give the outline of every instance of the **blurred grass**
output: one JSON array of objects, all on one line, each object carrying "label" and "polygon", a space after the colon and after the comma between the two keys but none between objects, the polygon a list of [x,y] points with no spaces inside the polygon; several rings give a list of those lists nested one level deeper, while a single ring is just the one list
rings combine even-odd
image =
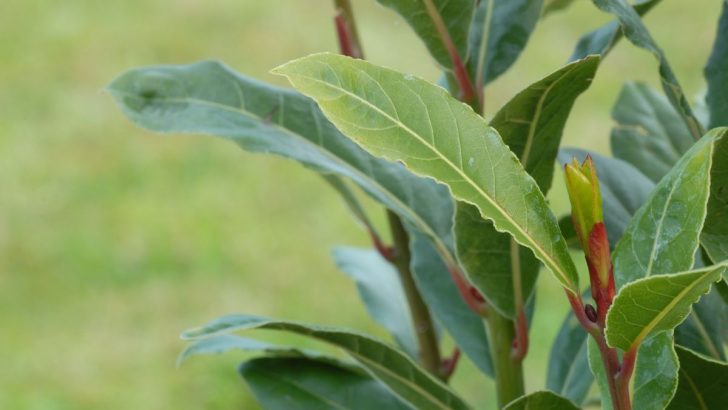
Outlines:
[{"label": "blurred grass", "polygon": [[[123,2],[4,0],[0,17],[0,345],[0,409],[82,409],[255,408],[248,393],[234,371],[240,355],[194,360],[177,370],[173,361],[183,345],[176,336],[182,330],[228,312],[245,312],[347,326],[385,336],[367,317],[350,282],[334,269],[328,250],[336,244],[366,245],[366,240],[332,192],[314,175],[287,161],[245,154],[229,143],[211,138],[187,136],[161,138],[133,127],[120,114],[102,87],[123,70],[140,65],[218,59],[251,76],[283,84],[266,72],[282,62],[313,52],[336,49],[328,0],[274,2],[251,0],[128,0]],[[585,0],[580,0],[568,11],[544,19],[517,66],[486,91],[490,116],[519,89],[556,69],[566,60],[579,35],[610,19]],[[658,42],[663,46],[689,96],[702,92],[702,70],[715,30],[719,1],[665,1],[645,19]],[[623,81],[637,78],[657,85],[655,60],[648,54],[623,42],[605,62],[589,92],[578,101],[564,138],[569,144],[607,151],[610,108]],[[373,62],[434,79],[438,73],[420,43],[396,15],[375,5],[373,0],[354,0],[367,56]],[[527,362],[528,389],[542,388],[548,349],[567,306],[553,280],[542,274],[536,322],[532,329],[532,351]],[[455,384],[477,404],[491,403],[492,386],[467,365],[456,374]],[[558,182],[552,196],[555,208],[565,209]]]}]

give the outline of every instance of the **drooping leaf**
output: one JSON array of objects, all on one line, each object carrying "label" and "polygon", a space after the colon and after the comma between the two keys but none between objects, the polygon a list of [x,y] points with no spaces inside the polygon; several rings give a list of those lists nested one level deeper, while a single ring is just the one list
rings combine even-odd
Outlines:
[{"label": "drooping leaf", "polygon": [[477,84],[486,85],[505,72],[515,61],[525,47],[541,15],[543,0],[481,0],[477,8],[469,34],[469,58],[467,67],[472,79],[478,79]]},{"label": "drooping leaf", "polygon": [[587,350],[587,333],[581,326],[571,310],[563,322],[551,349],[546,380],[546,388],[567,398],[578,405],[583,404],[594,381],[589,368]]},{"label": "drooping leaf", "polygon": [[725,318],[728,313],[728,308],[718,293],[718,290],[714,288],[711,292],[694,305],[692,313],[676,330],[676,343],[683,346],[714,359],[725,361],[725,354],[723,344],[723,335],[727,329],[726,328]]},{"label": "drooping leaf", "polygon": [[578,410],[579,408],[566,398],[549,391],[538,391],[521,397],[513,401],[506,406],[503,410]]},{"label": "drooping leaf", "polygon": [[411,269],[414,274],[416,284],[423,298],[433,315],[452,337],[463,353],[484,373],[492,377],[494,375],[489,343],[482,318],[470,309],[464,301],[451,277],[448,268],[429,240],[422,233],[410,228]]},{"label": "drooping leaf", "polygon": [[713,156],[713,165],[711,169],[711,179],[710,194],[706,219],[701,238],[701,242],[707,254],[713,262],[718,262],[728,260],[728,128],[720,128],[710,131],[716,138],[715,148]]},{"label": "drooping leaf", "polygon": [[620,22],[625,37],[635,45],[648,51],[656,57],[659,63],[659,72],[664,91],[670,101],[676,109],[689,129],[692,136],[696,139],[700,138],[704,133],[702,126],[694,115],[681,87],[664,54],[655,42],[641,20],[640,15],[624,0],[592,0],[597,7],[604,11],[615,15]]},{"label": "drooping leaf", "polygon": [[497,230],[510,233],[521,244],[531,249],[563,285],[572,292],[578,292],[578,276],[557,223],[536,183],[526,173],[518,160],[492,128],[469,107],[450,97],[445,90],[420,79],[376,66],[366,62],[329,54],[317,54],[288,63],[274,71],[288,77],[294,86],[317,101],[328,118],[347,135],[375,154],[391,160],[401,161],[416,173],[429,176],[447,185],[458,200],[476,205],[484,218],[492,220]]},{"label": "drooping leaf", "polygon": [[612,117],[618,123],[611,133],[611,148],[614,156],[631,164],[656,183],[662,179],[695,142],[685,124],[667,99],[667,98],[646,84],[629,82],[624,85],[612,111]]},{"label": "drooping leaf", "polygon": [[613,256],[615,281],[618,289],[634,280],[653,275],[687,270],[693,266],[694,258],[705,216],[709,191],[711,162],[715,139],[712,134],[708,134],[690,149],[668,174],[659,183],[645,204],[637,211],[615,249]]},{"label": "drooping leaf", "polygon": [[694,410],[717,409],[723,408],[728,402],[728,364],[708,359],[690,350],[680,346],[675,346],[680,364],[680,374],[678,387],[674,397],[666,410]]},{"label": "drooping leaf", "polygon": [[710,128],[721,126],[728,126],[728,0],[724,0],[721,15],[719,19],[716,37],[713,47],[712,52],[704,72],[708,85],[708,89],[706,99],[710,114]]},{"label": "drooping leaf", "polygon": [[[499,111],[491,122],[510,149],[520,160],[524,168],[534,179],[543,193],[547,193],[552,183],[554,164],[566,121],[576,98],[589,87],[599,63],[599,57],[591,57],[570,64],[521,91]],[[460,202],[456,208],[455,236],[458,258],[474,284],[479,288],[489,302],[505,316],[515,318],[516,312],[514,283],[520,282],[522,299],[527,300],[533,290],[540,265],[532,253],[514,243],[508,234],[498,232],[491,222],[482,219],[477,207]]]},{"label": "drooping leaf", "polygon": [[559,161],[563,164],[569,162],[574,158],[582,162],[586,155],[590,155],[597,169],[597,173],[600,184],[600,190],[602,198],[604,219],[610,245],[613,248],[622,236],[633,215],[644,203],[656,185],[646,177],[638,170],[631,165],[621,160],[578,149],[569,148],[560,150]]},{"label": "drooping leaf", "polygon": [[[448,69],[452,69],[453,64],[446,45],[447,41],[438,29],[438,25],[442,24],[444,30],[457,51],[463,63],[467,57],[468,33],[473,17],[475,2],[471,0],[376,0],[380,4],[393,10],[403,17],[424,43],[430,53],[441,66]],[[434,6],[435,16],[428,12],[428,1]]]},{"label": "drooping leaf", "polygon": [[350,277],[356,284],[359,294],[372,318],[389,331],[402,349],[414,358],[419,357],[417,341],[409,307],[396,269],[375,250],[343,247],[338,247],[333,250],[333,257],[339,269]]},{"label": "drooping leaf", "polygon": [[[615,20],[608,23],[584,35],[580,38],[569,60],[572,61],[594,54],[606,56],[622,37],[622,31],[619,21]],[[639,0],[632,5],[639,16],[643,16],[653,7],[658,4],[661,0]]]},{"label": "drooping leaf", "polygon": [[297,357],[263,357],[247,361],[240,366],[239,372],[251,389],[258,402],[266,409],[275,410],[288,410],[292,409],[309,410],[320,410],[324,409],[339,410],[345,409],[362,410],[374,408],[385,410],[400,410],[411,409],[383,385],[367,374],[358,372],[323,361]]},{"label": "drooping leaf", "polygon": [[719,280],[728,267],[728,263],[680,273],[646,277],[632,282],[621,288],[607,315],[605,334],[609,345],[627,351],[639,345],[646,337],[659,332],[673,329],[687,317],[693,304],[703,295],[707,293],[713,283]]},{"label": "drooping leaf", "polygon": [[344,350],[358,362],[374,377],[384,384],[399,397],[419,409],[466,409],[470,407],[448,387],[422,369],[403,353],[371,337],[351,331],[287,321],[282,321],[246,315],[230,315],[219,318],[202,327],[184,332],[182,337],[190,341],[241,330],[264,329],[286,331],[310,337],[336,346]]}]

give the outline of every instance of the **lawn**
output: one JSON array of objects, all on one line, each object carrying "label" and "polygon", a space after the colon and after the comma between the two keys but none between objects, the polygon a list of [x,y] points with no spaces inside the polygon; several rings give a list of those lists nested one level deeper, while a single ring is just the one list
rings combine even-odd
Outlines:
[{"label": "lawn", "polygon": [[[174,358],[185,345],[177,338],[180,331],[225,313],[244,312],[351,327],[386,337],[385,333],[369,320],[350,281],[334,268],[329,252],[334,244],[367,245],[366,237],[321,178],[286,160],[245,154],[230,143],[209,137],[152,135],[126,122],[103,87],[128,67],[218,59],[245,74],[279,84],[285,83],[267,72],[276,65],[313,52],[336,51],[330,0],[263,1],[259,0],[129,0],[121,2],[96,1],[4,0],[0,13],[0,281],[0,409],[208,409],[255,408],[253,400],[234,370],[244,354],[192,360],[177,370]],[[485,92],[489,116],[519,90],[564,64],[580,34],[610,20],[587,0],[577,0],[570,10],[544,19],[517,65]],[[710,50],[720,3],[716,0],[664,1],[645,20],[673,65],[689,97],[703,91],[702,66]],[[578,100],[565,134],[566,143],[607,152],[611,106],[624,80],[642,80],[658,85],[655,58],[623,42],[603,64],[591,89]],[[399,17],[370,0],[354,0],[365,50],[370,61],[435,80],[439,74],[423,47]],[[526,363],[528,389],[543,387],[547,349],[568,306],[554,280],[542,274],[531,354]],[[480,408],[491,402],[492,384],[467,364],[457,372],[454,382]],[[555,208],[564,213],[563,190],[558,179],[551,196]],[[383,222],[382,210],[368,204],[377,222]],[[290,343],[301,341],[277,335],[264,335]]]}]

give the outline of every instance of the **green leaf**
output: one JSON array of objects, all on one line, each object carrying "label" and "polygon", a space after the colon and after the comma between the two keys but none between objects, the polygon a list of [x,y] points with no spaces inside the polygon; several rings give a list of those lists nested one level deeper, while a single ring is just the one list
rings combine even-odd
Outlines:
[{"label": "green leaf", "polygon": [[526,45],[541,15],[543,0],[481,0],[477,8],[469,36],[469,58],[467,66],[471,79],[478,79],[477,84],[486,85],[505,72],[516,60]]},{"label": "green leaf", "polygon": [[604,219],[610,245],[613,248],[622,236],[633,215],[644,203],[656,185],[630,164],[618,159],[608,157],[595,153],[573,148],[567,148],[560,151],[559,162],[565,164],[576,158],[581,163],[586,155],[590,155],[597,169],[598,178],[600,183],[600,190],[602,198]]},{"label": "green leaf", "polygon": [[384,386],[372,377],[328,362],[304,358],[263,357],[250,360],[241,365],[239,371],[258,401],[265,409],[280,410],[298,409],[303,410],[340,409],[361,410],[375,408],[384,410],[395,409],[408,409],[412,408],[402,402]]},{"label": "green leaf", "polygon": [[640,344],[637,356],[632,386],[632,404],[634,409],[647,410],[663,410],[674,394],[677,384],[677,375],[679,367],[677,356],[674,350],[674,337],[672,331],[663,331],[647,338]]},{"label": "green leaf", "polygon": [[400,346],[413,358],[419,357],[417,341],[410,312],[398,273],[392,264],[380,256],[376,250],[338,247],[333,250],[333,256],[337,267],[355,282],[359,293],[371,317],[390,332]]},{"label": "green leaf", "polygon": [[513,401],[506,406],[503,410],[576,410],[580,409],[567,399],[549,391],[538,391],[521,397]]},{"label": "green leaf", "polygon": [[[569,60],[572,61],[586,57],[588,55],[599,55],[606,56],[622,37],[622,32],[619,22],[615,20],[608,23],[591,32],[584,35],[580,38]],[[653,7],[658,4],[661,0],[639,0],[632,6],[639,16],[643,16]]]},{"label": "green leaf", "polygon": [[403,166],[373,157],[343,135],[326,119],[313,101],[294,91],[275,87],[239,75],[220,63],[210,61],[180,66],[156,66],[131,70],[121,75],[109,85],[108,89],[126,115],[139,126],[157,132],[206,134],[231,139],[247,151],[258,153],[268,153],[295,160],[320,173],[348,177],[372,197],[424,232],[435,241],[438,250],[450,261],[454,261],[452,234],[453,204],[446,187],[436,184],[432,180],[415,176],[406,170]]},{"label": "green leaf", "polygon": [[723,343],[723,334],[727,330],[724,322],[725,318],[728,313],[728,307],[721,298],[716,287],[711,292],[694,305],[692,314],[676,329],[676,343],[714,359],[725,361],[725,355]]},{"label": "green leaf", "polygon": [[708,86],[706,101],[708,105],[710,114],[710,128],[721,126],[728,126],[728,0],[724,0],[721,15],[719,19],[716,37],[711,54],[704,72]]},{"label": "green leaf", "polygon": [[372,376],[379,380],[401,398],[419,409],[466,409],[470,407],[448,387],[415,364],[408,356],[371,337],[350,331],[289,321],[282,321],[246,315],[228,315],[220,318],[202,327],[184,332],[181,337],[190,340],[199,339],[240,330],[265,329],[286,331],[310,337],[336,346],[343,349],[365,368]]},{"label": "green leaf", "polygon": [[679,113],[685,123],[690,130],[692,136],[696,139],[700,138],[704,132],[702,126],[693,114],[682,89],[671,67],[667,61],[662,51],[655,42],[641,20],[639,14],[624,0],[592,0],[597,7],[604,11],[615,15],[619,20],[626,38],[635,45],[648,51],[654,55],[659,62],[659,72],[664,91],[670,101]]},{"label": "green leaf", "polygon": [[510,233],[521,244],[531,249],[564,286],[572,292],[578,292],[578,276],[557,223],[536,183],[526,173],[518,160],[492,128],[469,107],[450,97],[444,89],[417,78],[373,65],[364,61],[328,54],[317,54],[288,63],[274,71],[288,77],[294,86],[317,101],[328,118],[347,135],[375,154],[391,160],[404,162],[415,173],[429,176],[448,185],[458,200],[476,205],[484,218],[492,220],[497,230]]},{"label": "green leaf", "polygon": [[[453,44],[463,62],[467,59],[468,32],[473,18],[475,1],[471,0],[376,0],[380,4],[393,10],[402,16],[424,43],[430,53],[441,66],[451,70],[453,65],[452,60],[447,50],[446,40],[438,30],[438,19],[442,21],[442,26]],[[437,11],[434,19],[428,12],[426,2],[431,1]]]},{"label": "green leaf", "polygon": [[599,348],[593,338],[589,337],[587,340],[587,344],[588,362],[593,376],[601,393],[601,408],[606,410],[613,409],[611,397],[609,393],[609,388],[608,381],[604,365]]},{"label": "green leaf", "polygon": [[707,359],[684,347],[677,346],[676,349],[680,364],[680,374],[678,387],[674,397],[666,410],[699,410],[724,408],[728,400],[728,364]]},{"label": "green leaf", "polygon": [[453,280],[446,264],[428,239],[421,233],[408,226],[410,235],[411,269],[414,274],[415,281],[424,301],[438,321],[450,334],[459,348],[483,373],[492,377],[494,373],[489,344],[482,317],[473,312],[464,301]]},{"label": "green leaf", "polygon": [[647,277],[627,284],[620,290],[607,315],[605,334],[609,345],[627,351],[636,347],[646,338],[655,333],[672,329],[682,322],[690,312],[691,307],[700,297],[708,292],[712,283],[718,281],[726,270],[728,263],[680,273]]},{"label": "green leaf", "polygon": [[563,10],[569,7],[575,0],[545,0],[544,3],[543,11],[542,15],[545,16],[549,14],[554,12]]},{"label": "green leaf", "polygon": [[716,262],[728,260],[728,128],[719,128],[711,131],[717,139],[713,156],[713,165],[711,169],[711,178],[710,195],[706,219],[701,238],[701,242],[706,252],[712,261]]},{"label": "green leaf", "polygon": [[380,237],[359,200],[356,195],[342,178],[332,174],[320,174],[327,183],[339,193],[339,194],[354,218],[373,236]]},{"label": "green leaf", "polygon": [[682,156],[695,142],[685,124],[666,98],[647,84],[630,82],[624,85],[612,112],[612,117],[618,123],[611,133],[611,148],[615,157],[630,163],[656,183],[669,172]]},{"label": "green leaf", "polygon": [[577,320],[572,311],[570,311],[563,322],[551,349],[546,380],[546,387],[579,405],[583,404],[594,381],[589,369],[587,353],[587,340],[588,336]]},{"label": "green leaf", "polygon": [[710,182],[709,178],[714,142],[714,133],[709,133],[689,150],[673,169],[659,183],[647,201],[634,216],[615,249],[613,257],[615,281],[618,289],[634,280],[653,275],[687,270],[693,266],[694,258],[705,216]]}]

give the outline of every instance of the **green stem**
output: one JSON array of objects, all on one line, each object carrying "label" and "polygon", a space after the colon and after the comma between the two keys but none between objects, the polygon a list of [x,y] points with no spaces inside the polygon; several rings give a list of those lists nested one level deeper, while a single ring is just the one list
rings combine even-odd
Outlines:
[{"label": "green stem", "polygon": [[409,248],[409,236],[398,215],[387,209],[387,213],[394,246],[394,253],[392,262],[398,270],[409,306],[418,343],[420,362],[425,369],[441,379],[441,359],[436,332],[431,315],[416,286],[410,267],[411,256]]},{"label": "green stem", "polygon": [[516,357],[512,354],[513,348],[513,342],[516,334],[514,321],[502,315],[494,309],[488,310],[487,323],[491,354],[495,369],[495,378],[497,395],[498,407],[502,409],[505,405],[523,395],[525,391],[523,376],[522,360]]}]

